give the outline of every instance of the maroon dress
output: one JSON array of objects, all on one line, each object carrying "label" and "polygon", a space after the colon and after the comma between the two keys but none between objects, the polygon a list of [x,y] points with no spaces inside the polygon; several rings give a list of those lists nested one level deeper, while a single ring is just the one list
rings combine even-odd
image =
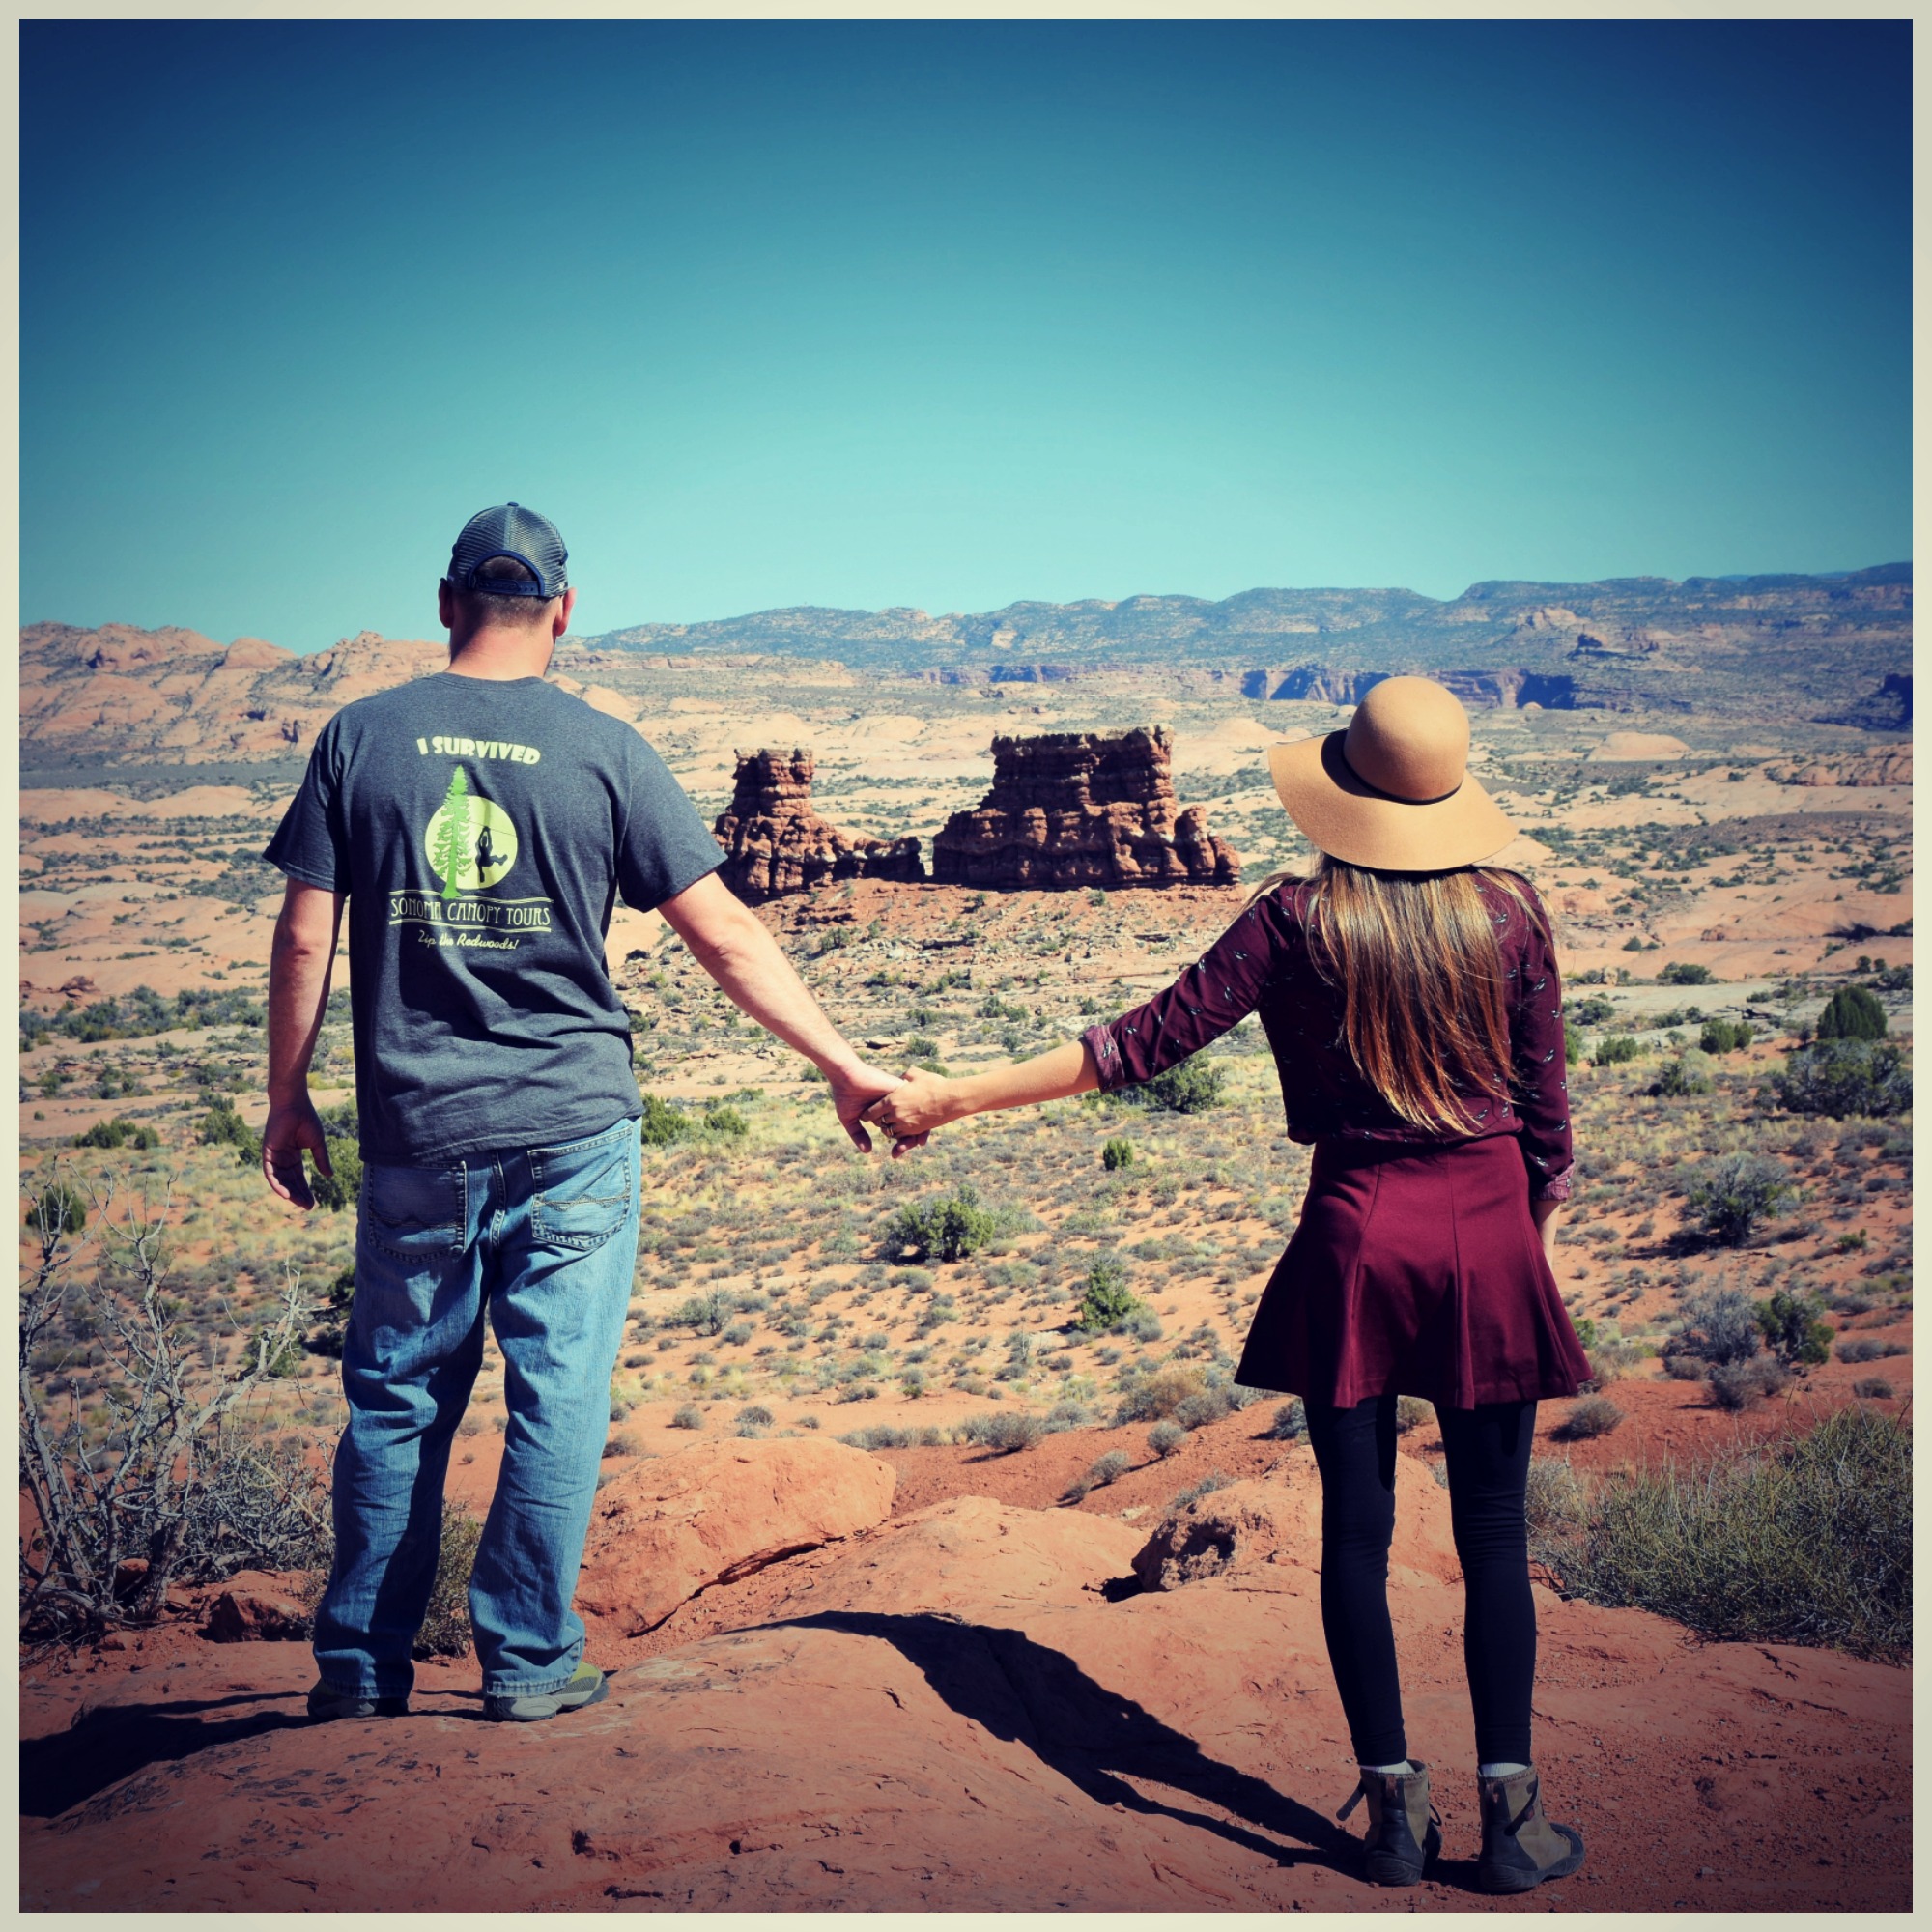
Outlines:
[{"label": "maroon dress", "polygon": [[1291,880],[1248,908],[1196,964],[1154,999],[1084,1034],[1107,1091],[1148,1079],[1182,1060],[1256,1011],[1278,1063],[1290,1137],[1316,1150],[1299,1225],[1261,1301],[1236,1372],[1240,1382],[1347,1406],[1393,1390],[1451,1407],[1575,1395],[1590,1372],[1529,1214],[1531,1199],[1567,1199],[1572,1161],[1560,989],[1547,917],[1528,883],[1508,875],[1531,910],[1490,876],[1477,875],[1502,954],[1514,1067],[1514,1091],[1464,1095],[1478,1131],[1449,1139],[1404,1122],[1357,1071],[1342,1036],[1343,998],[1312,959],[1306,925],[1308,885]]}]

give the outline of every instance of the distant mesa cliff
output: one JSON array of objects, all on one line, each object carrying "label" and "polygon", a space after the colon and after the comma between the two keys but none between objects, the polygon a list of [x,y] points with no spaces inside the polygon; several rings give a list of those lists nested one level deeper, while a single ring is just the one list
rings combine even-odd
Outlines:
[{"label": "distant mesa cliff", "polygon": [[857,839],[823,819],[811,806],[812,754],[798,748],[786,753],[764,749],[737,755],[733,800],[714,825],[714,834],[727,853],[720,874],[738,896],[749,904],[810,890],[829,880],[858,878],[914,881],[924,878],[918,838]]},{"label": "distant mesa cliff", "polygon": [[1114,733],[1062,733],[992,739],[995,773],[992,788],[978,808],[953,814],[933,841],[932,875],[938,882],[991,887],[1075,888],[1162,887],[1189,883],[1229,884],[1238,882],[1238,864],[1231,847],[1208,832],[1205,807],[1178,810],[1172,780],[1172,740],[1163,726]]},{"label": "distant mesa cliff", "polygon": [[[1470,707],[1510,709],[1537,703],[1547,709],[1576,709],[1577,682],[1572,675],[1540,673],[1518,668],[1495,671],[1433,669],[1426,673],[1445,685]],[[1241,694],[1251,699],[1314,701],[1345,706],[1358,704],[1369,690],[1396,673],[1382,670],[1348,671],[1311,663],[1287,671],[1258,670],[1245,674]]]},{"label": "distant mesa cliff", "polygon": [[592,645],[667,654],[686,662],[745,650],[837,659],[857,671],[923,677],[952,685],[1041,683],[1135,668],[1224,684],[1289,675],[1251,668],[1319,664],[1329,676],[1409,671],[1468,679],[1537,675],[1571,681],[1546,697],[1518,692],[1516,703],[1627,712],[1654,709],[1814,716],[1911,667],[1912,564],[1900,563],[1834,575],[1617,579],[1589,583],[1481,582],[1446,602],[1402,588],[1255,588],[1219,601],[1174,595],[1054,604],[1028,602],[979,614],[795,607],[692,625],[643,624],[590,639]]},{"label": "distant mesa cliff", "polygon": [[[705,696],[724,676],[735,687],[780,681],[851,689],[892,676],[986,688],[1051,685],[1121,671],[1165,678],[1201,693],[1349,704],[1384,675],[1417,671],[1440,677],[1473,705],[1798,718],[1889,732],[1911,726],[1912,565],[1896,564],[1833,576],[1611,580],[1594,583],[1479,582],[1446,602],[1403,589],[1253,589],[1217,602],[1177,595],[1015,605],[980,615],[794,608],[691,625],[648,624],[561,643],[556,671],[628,699],[684,675]],[[190,630],[36,623],[21,630],[21,750],[26,765],[278,761],[306,752],[322,723],[345,701],[443,668],[444,644],[361,634],[306,657],[250,637],[224,645]]]}]

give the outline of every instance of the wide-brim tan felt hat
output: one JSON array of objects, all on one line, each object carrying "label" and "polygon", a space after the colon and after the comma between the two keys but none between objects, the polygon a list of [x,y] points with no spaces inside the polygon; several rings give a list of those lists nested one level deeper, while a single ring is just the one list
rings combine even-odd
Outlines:
[{"label": "wide-brim tan felt hat", "polygon": [[1291,817],[1319,850],[1351,865],[1390,871],[1440,871],[1472,865],[1497,852],[1514,838],[1516,828],[1466,770],[1470,724],[1462,703],[1442,684],[1420,676],[1396,676],[1378,683],[1365,695],[1346,730],[1270,748],[1267,762],[1275,788]]}]

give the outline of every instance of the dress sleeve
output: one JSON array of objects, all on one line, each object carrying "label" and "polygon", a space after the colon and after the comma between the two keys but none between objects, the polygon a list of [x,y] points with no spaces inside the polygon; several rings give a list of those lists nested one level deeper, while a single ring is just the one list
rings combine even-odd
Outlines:
[{"label": "dress sleeve", "polygon": [[1093,1054],[1103,1092],[1147,1081],[1183,1060],[1229,1030],[1256,1008],[1262,990],[1278,972],[1285,935],[1272,900],[1264,900],[1247,909],[1199,960],[1162,992],[1113,1020],[1089,1028],[1082,1037]]},{"label": "dress sleeve", "polygon": [[1517,1108],[1522,1123],[1520,1143],[1529,1176],[1531,1200],[1567,1200],[1570,1194],[1573,1157],[1561,987],[1547,916],[1532,898],[1525,919],[1526,936],[1518,970],[1518,983],[1511,1012],[1511,1036],[1517,1089]]}]

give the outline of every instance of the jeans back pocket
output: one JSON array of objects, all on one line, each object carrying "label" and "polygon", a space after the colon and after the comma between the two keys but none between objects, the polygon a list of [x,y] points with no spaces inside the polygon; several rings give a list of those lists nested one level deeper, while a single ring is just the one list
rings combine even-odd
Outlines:
[{"label": "jeans back pocket", "polygon": [[361,1202],[362,1235],[377,1247],[401,1259],[426,1259],[462,1251],[467,1213],[467,1175],[461,1167],[443,1170],[365,1162]]},{"label": "jeans back pocket", "polygon": [[585,1253],[601,1245],[626,1224],[635,1199],[639,1146],[635,1123],[627,1122],[628,1132],[607,1133],[587,1142],[534,1151],[532,1156],[534,1189],[531,1204],[531,1230],[534,1240]]}]

